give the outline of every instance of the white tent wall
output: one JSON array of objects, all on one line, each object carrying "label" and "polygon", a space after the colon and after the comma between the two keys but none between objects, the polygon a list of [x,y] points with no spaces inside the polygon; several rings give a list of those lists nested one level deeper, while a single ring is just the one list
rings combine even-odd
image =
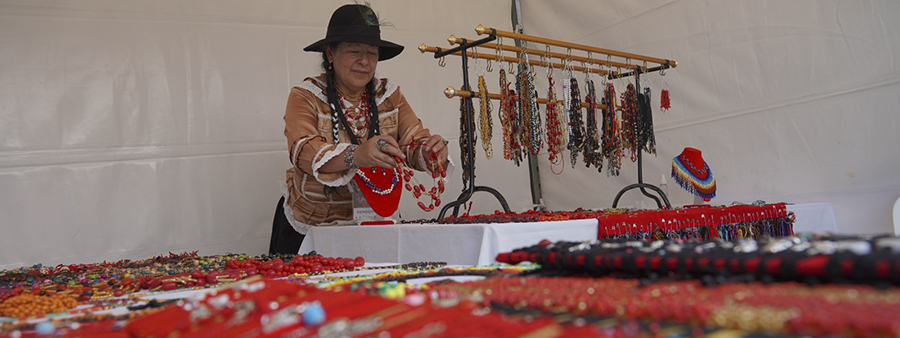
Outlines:
[{"label": "white tent wall", "polygon": [[[282,119],[290,87],[321,71],[319,54],[302,52],[302,48],[323,36],[332,10],[349,1],[193,1],[81,0],[77,1],[1,0],[0,5],[0,225],[0,269],[40,263],[55,264],[143,258],[166,253],[199,250],[200,254],[264,253],[268,246],[272,218],[289,163]],[[480,22],[510,29],[509,0],[478,1],[478,10],[458,17],[458,6],[451,2],[376,0],[370,4],[390,26],[382,28],[384,38],[407,46],[406,51],[395,59],[379,64],[378,75],[398,83],[426,126],[455,143],[458,139],[458,100],[447,100],[441,90],[461,83],[458,57],[449,59],[442,69],[430,55],[421,55],[415,48],[422,43],[445,46],[450,32],[471,32]],[[514,209],[528,208],[527,171],[483,171],[479,177],[505,193]],[[437,212],[423,213],[407,195],[401,204],[401,215],[408,219],[436,217]],[[453,200],[462,187],[458,173],[449,183],[443,202]],[[500,206],[478,195],[475,201],[484,201],[472,212],[490,212]],[[450,154],[458,159],[458,146]]]},{"label": "white tent wall", "polygon": [[[717,181],[718,193],[712,204],[748,203],[756,201],[801,203],[826,202],[832,204],[838,233],[892,233],[891,206],[900,193],[900,35],[900,9],[900,1],[606,1],[568,0],[564,1],[522,1],[525,34],[676,60],[679,64],[663,78],[656,74],[651,75],[657,148],[657,156],[644,154],[644,182],[657,185],[665,175],[672,205],[693,204],[693,196],[678,187],[670,176],[672,159],[686,147],[700,148]],[[618,191],[637,180],[637,164],[625,160],[620,177],[608,177],[578,163],[576,171],[567,166],[562,176],[552,175],[545,156],[540,167],[544,201],[550,209],[597,208],[610,207]],[[635,189],[624,194],[618,206],[656,207],[655,203]],[[659,91],[664,81],[672,91],[672,109],[666,112],[659,111]],[[619,94],[624,90],[624,82],[617,82]]]}]

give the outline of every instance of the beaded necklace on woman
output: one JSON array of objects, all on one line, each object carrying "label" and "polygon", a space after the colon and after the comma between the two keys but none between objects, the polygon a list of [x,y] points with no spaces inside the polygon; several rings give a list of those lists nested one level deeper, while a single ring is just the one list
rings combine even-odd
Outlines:
[{"label": "beaded necklace on woman", "polygon": [[[360,97],[359,102],[355,107],[342,94],[340,90],[338,90],[338,99],[345,111],[346,121],[350,128],[348,131],[353,134],[359,139],[363,138],[367,134],[370,118],[367,92],[364,90]],[[350,107],[343,106],[344,101],[350,103]]]},{"label": "beaded necklace on woman", "polygon": [[[367,128],[355,128],[350,125],[348,121],[348,116],[344,112],[342,96],[335,82],[335,76],[334,65],[326,59],[326,93],[331,111],[333,142],[339,144],[339,130],[341,125],[346,130],[351,142],[355,146],[361,144],[361,136],[365,134],[369,138],[380,134],[378,119],[378,110],[374,100],[375,79],[374,78],[368,82],[360,97],[359,110],[363,116],[356,115],[355,123],[360,119],[364,119]],[[366,133],[361,133],[358,129],[368,130]]]}]

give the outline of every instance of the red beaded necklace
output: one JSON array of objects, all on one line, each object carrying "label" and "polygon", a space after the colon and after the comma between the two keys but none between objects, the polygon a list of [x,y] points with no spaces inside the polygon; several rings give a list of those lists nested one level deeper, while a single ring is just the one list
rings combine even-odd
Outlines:
[{"label": "red beaded necklace", "polygon": [[560,120],[560,111],[557,98],[553,88],[554,84],[552,76],[548,76],[548,93],[546,107],[546,112],[547,120],[546,120],[548,151],[549,160],[551,164],[551,170],[554,174],[558,175],[562,173],[562,169],[557,173],[552,165],[558,165],[564,169],[564,158],[560,155],[564,149],[565,139],[565,130]]},{"label": "red beaded necklace", "polygon": [[[414,171],[400,159],[395,157],[398,164],[396,171],[402,171],[403,179],[406,182],[404,186],[406,190],[411,191],[417,201],[417,205],[423,210],[427,212],[434,210],[434,208],[440,206],[441,202],[440,196],[445,191],[444,180],[446,177],[446,172],[442,165],[438,160],[438,154],[433,152],[429,158],[425,160],[431,164],[432,170],[431,176],[434,184],[430,189],[426,189],[414,175]],[[426,205],[422,199],[422,195],[430,197],[431,201]],[[400,148],[417,145],[424,146],[424,144],[404,144]]]},{"label": "red beaded necklace", "polygon": [[[354,107],[345,107],[345,117],[348,123],[351,127],[351,132],[361,139],[365,136],[368,130],[369,120],[370,117],[368,99],[366,91],[363,91],[358,106]],[[342,105],[345,100],[339,90],[337,92],[339,103],[340,101]]]}]

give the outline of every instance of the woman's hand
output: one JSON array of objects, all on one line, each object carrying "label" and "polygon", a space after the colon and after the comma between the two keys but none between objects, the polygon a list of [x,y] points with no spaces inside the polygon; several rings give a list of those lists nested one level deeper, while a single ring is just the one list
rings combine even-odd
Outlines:
[{"label": "woman's hand", "polygon": [[392,136],[379,135],[367,140],[357,147],[354,154],[354,163],[359,167],[370,167],[377,166],[387,168],[393,168],[399,165],[394,159],[394,155],[405,160],[405,155],[400,149],[399,143]]},{"label": "woman's hand", "polygon": [[426,161],[426,167],[429,171],[433,171],[433,165],[434,161],[431,160],[433,154],[437,154],[437,163],[440,163],[445,170],[449,164],[448,156],[449,148],[447,147],[448,141],[444,140],[442,136],[438,135],[432,135],[425,143],[422,149],[422,154]]}]

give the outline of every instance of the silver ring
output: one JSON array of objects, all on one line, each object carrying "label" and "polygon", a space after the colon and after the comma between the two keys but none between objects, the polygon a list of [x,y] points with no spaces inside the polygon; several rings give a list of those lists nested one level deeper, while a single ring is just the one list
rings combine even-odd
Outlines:
[{"label": "silver ring", "polygon": [[376,141],[376,144],[379,150],[380,150],[388,144],[386,140],[384,139],[380,139]]},{"label": "silver ring", "polygon": [[442,141],[445,146],[446,146],[450,143],[449,142],[448,140],[444,140]]}]

